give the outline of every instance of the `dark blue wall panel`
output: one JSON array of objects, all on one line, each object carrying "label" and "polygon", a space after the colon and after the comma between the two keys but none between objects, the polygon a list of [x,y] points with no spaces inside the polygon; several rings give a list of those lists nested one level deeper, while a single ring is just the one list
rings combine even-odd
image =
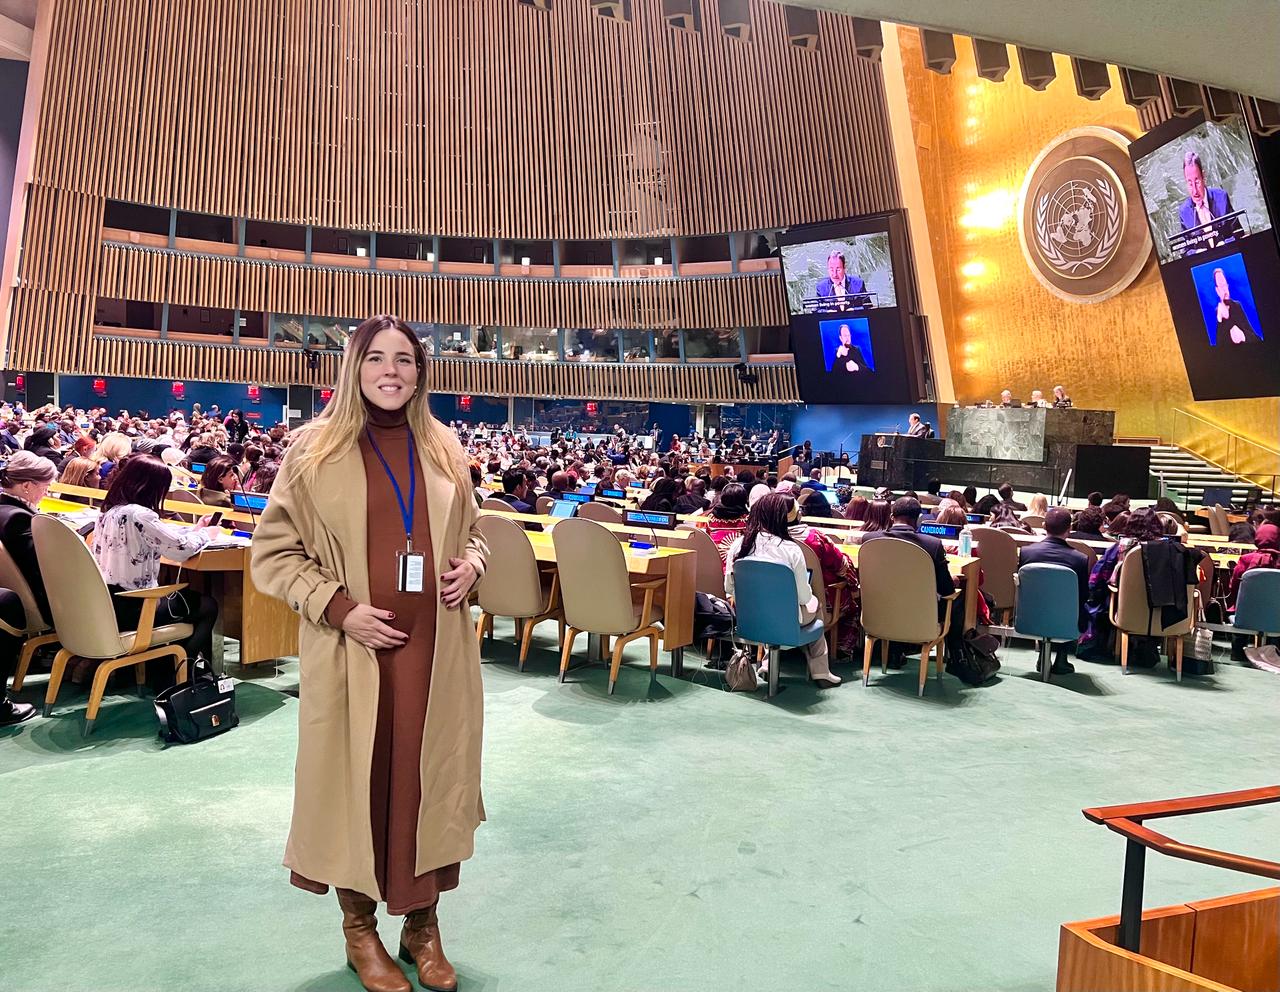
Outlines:
[{"label": "dark blue wall panel", "polygon": [[255,405],[249,398],[246,385],[185,380],[185,399],[176,401],[171,394],[172,380],[114,377],[106,377],[107,391],[105,398],[96,397],[92,387],[95,376],[59,375],[59,399],[63,405],[71,404],[86,409],[97,406],[104,406],[114,413],[126,408],[132,415],[143,409],[154,417],[166,416],[171,410],[179,410],[189,416],[193,403],[199,403],[206,413],[216,402],[224,415],[232,408],[241,408],[252,422],[270,426],[282,420],[288,391],[284,388],[261,387],[260,402]]},{"label": "dark blue wall panel", "polygon": [[793,444],[810,440],[815,451],[846,451],[856,458],[863,434],[898,431],[905,433],[910,413],[917,412],[925,421],[936,421],[936,406],[925,404],[912,406],[894,405],[816,405],[797,408],[792,418],[791,431]]}]

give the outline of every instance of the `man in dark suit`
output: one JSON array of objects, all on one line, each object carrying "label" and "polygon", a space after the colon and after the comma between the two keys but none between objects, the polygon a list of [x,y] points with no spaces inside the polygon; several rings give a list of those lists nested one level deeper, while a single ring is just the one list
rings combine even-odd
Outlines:
[{"label": "man in dark suit", "polygon": [[[1082,633],[1088,625],[1087,604],[1089,572],[1087,557],[1069,544],[1066,538],[1071,526],[1071,514],[1063,508],[1053,508],[1048,511],[1045,518],[1046,538],[1038,543],[1021,546],[1019,550],[1019,567],[1035,563],[1063,565],[1070,568],[1076,573],[1078,586],[1078,628]],[[1055,657],[1051,670],[1053,674],[1068,674],[1074,672],[1074,668],[1067,659],[1071,644],[1061,643],[1055,647]]]},{"label": "man in dark suit", "polygon": [[846,262],[844,254],[839,251],[834,251],[829,254],[827,262],[828,277],[819,280],[816,285],[815,296],[822,299],[831,298],[840,306],[823,307],[825,309],[842,308],[846,305],[861,306],[869,303],[864,280],[856,275],[846,274]]},{"label": "man in dark suit", "polygon": [[534,512],[534,506],[527,502],[528,494],[528,480],[524,470],[514,467],[508,469],[503,475],[502,480],[504,492],[495,496],[509,504],[516,513],[530,514]]},{"label": "man in dark suit", "polygon": [[997,491],[1000,501],[1010,506],[1015,510],[1021,512],[1026,512],[1027,506],[1013,499],[1013,490],[1010,483],[1006,482],[999,487]]},{"label": "man in dark suit", "polygon": [[1232,209],[1229,196],[1224,189],[1207,186],[1204,178],[1202,164],[1196,152],[1188,151],[1184,157],[1184,176],[1189,197],[1180,206],[1179,214],[1182,230],[1188,230],[1230,213]]},{"label": "man in dark suit", "polygon": [[[951,595],[956,589],[948,569],[946,555],[941,541],[934,536],[918,533],[918,522],[923,510],[917,498],[904,496],[894,502],[891,510],[893,523],[886,531],[867,533],[863,539],[863,545],[872,540],[883,538],[898,538],[916,544],[927,552],[933,562],[937,595],[942,598]],[[940,615],[944,606],[939,602]]]}]

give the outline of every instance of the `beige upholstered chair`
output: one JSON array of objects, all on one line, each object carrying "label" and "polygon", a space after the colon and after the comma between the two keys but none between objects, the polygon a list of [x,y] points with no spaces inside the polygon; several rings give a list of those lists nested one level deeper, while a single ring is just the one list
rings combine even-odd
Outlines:
[{"label": "beige upholstered chair", "polygon": [[[574,642],[579,633],[597,634],[605,638],[615,637],[609,683],[609,694],[614,692],[625,645],[644,636],[649,639],[651,675],[656,674],[659,636],[662,631],[662,610],[654,604],[655,591],[666,583],[664,579],[635,583],[630,581],[624,550],[616,536],[597,522],[578,518],[560,520],[552,532],[568,629],[565,636],[560,669],[560,682],[565,681]],[[643,604],[635,605],[632,592],[643,592]]]},{"label": "beige upholstered chair", "polygon": [[485,576],[477,590],[481,612],[477,626],[477,637],[482,640],[487,626],[491,634],[494,616],[510,617],[522,626],[518,667],[522,672],[527,659],[532,633],[536,625],[547,619],[559,620],[561,641],[564,633],[564,615],[560,604],[558,575],[554,569],[549,569],[550,587],[544,590],[543,577],[527,534],[518,524],[509,518],[490,515],[481,517],[477,524],[489,547],[489,561]]},{"label": "beige upholstered chair", "polygon": [[137,631],[121,631],[117,624],[109,591],[89,550],[76,532],[54,517],[37,516],[31,521],[35,546],[61,648],[55,658],[46,695],[44,713],[51,714],[68,661],[73,657],[103,660],[94,676],[86,712],[85,735],[91,734],[110,673],[122,667],[134,666],[138,686],[145,682],[145,663],[155,658],[172,657],[178,667],[178,681],[186,681],[186,652],[177,642],[191,635],[193,627],[187,623],[153,627],[157,600],[185,586],[169,585],[119,594],[144,601]]},{"label": "beige upholstered chair", "polygon": [[1097,551],[1087,543],[1081,540],[1067,538],[1067,541],[1070,546],[1084,554],[1087,559],[1088,568],[1091,572],[1097,560]]},{"label": "beige upholstered chair", "polygon": [[868,684],[873,650],[876,640],[881,642],[881,670],[886,671],[889,641],[921,645],[918,694],[923,695],[928,673],[930,654],[936,652],[936,673],[940,680],[943,668],[944,641],[949,630],[952,604],[959,594],[958,590],[947,597],[943,621],[939,621],[937,588],[933,563],[927,552],[912,542],[894,538],[879,538],[862,545],[858,560],[861,595],[861,620],[865,635],[863,674],[864,686]]},{"label": "beige upholstered chair", "polygon": [[599,502],[593,501],[580,505],[576,516],[604,523],[622,524],[624,519],[621,511],[613,506]]},{"label": "beige upholstered chair", "polygon": [[1124,674],[1128,673],[1129,636],[1148,636],[1175,640],[1174,654],[1178,682],[1182,679],[1183,656],[1182,636],[1192,631],[1198,614],[1200,593],[1198,583],[1189,585],[1187,591],[1188,614],[1183,622],[1164,628],[1161,618],[1161,609],[1151,609],[1147,595],[1145,569],[1140,546],[1136,546],[1125,554],[1120,565],[1118,585],[1112,585],[1111,610],[1111,622],[1121,637],[1121,667]]},{"label": "beige upholstered chair", "polygon": [[548,495],[538,496],[535,505],[537,515],[545,515],[549,512],[551,505],[555,502],[554,497]]},{"label": "beige upholstered chair", "polygon": [[837,626],[843,615],[848,612],[852,605],[847,598],[848,583],[843,581],[829,585],[825,584],[821,564],[816,553],[808,544],[800,543],[801,548],[809,574],[811,588],[820,606],[825,633],[828,643],[828,655],[833,661],[837,656],[838,635]]},{"label": "beige upholstered chair", "polygon": [[12,635],[24,639],[13,678],[13,691],[18,692],[22,687],[32,659],[37,649],[44,645],[58,643],[57,633],[51,631],[49,622],[41,615],[27,580],[6,550],[0,545],[0,587],[9,589],[19,596],[24,608],[25,624],[22,630],[10,628],[8,624],[0,622],[0,628]]},{"label": "beige upholstered chair", "polygon": [[670,541],[671,546],[680,547],[694,551],[696,555],[696,573],[695,590],[722,598],[726,596],[724,566],[718,548],[707,531],[690,524],[680,524],[676,529],[683,534],[687,532],[689,536],[680,541]]},{"label": "beige upholstered chair", "polygon": [[1219,503],[1209,508],[1209,523],[1211,536],[1228,537],[1230,533],[1230,522],[1226,511]]},{"label": "beige upholstered chair", "polygon": [[1045,525],[1045,518],[1042,514],[1025,513],[1021,515],[1021,522],[1034,529],[1043,529]]},{"label": "beige upholstered chair", "polygon": [[494,510],[502,512],[513,512],[513,508],[510,503],[496,497],[487,497],[481,503],[480,509],[490,510]]},{"label": "beige upholstered chair", "polygon": [[999,529],[985,526],[973,526],[971,531],[975,548],[974,554],[982,560],[983,590],[993,598],[995,611],[1004,611],[1006,623],[1016,602],[1016,588],[1014,577],[1018,567],[1018,544],[1010,534]]}]

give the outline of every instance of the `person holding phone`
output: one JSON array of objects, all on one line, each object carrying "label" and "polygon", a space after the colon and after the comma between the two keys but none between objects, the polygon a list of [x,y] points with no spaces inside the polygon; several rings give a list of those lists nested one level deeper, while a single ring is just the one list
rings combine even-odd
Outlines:
[{"label": "person holding phone", "polygon": [[460,862],[473,855],[474,832],[484,818],[480,781],[483,692],[478,644],[465,602],[486,569],[488,551],[479,528],[468,462],[457,435],[429,413],[426,350],[400,318],[382,314],[363,321],[346,346],[333,396],[319,417],[297,429],[254,534],[251,571],[258,586],[300,613],[301,692],[293,817],[284,861],[294,885],[321,895],[334,886],[342,913],[347,960],[367,990],[410,992],[411,985],[377,935],[377,903],[405,919],[400,935],[400,956],[415,963],[423,987],[452,990],[458,979],[442,948],[437,906],[441,893],[458,887]]},{"label": "person holding phone", "polygon": [[[202,517],[194,528],[162,521],[159,516],[162,503],[169,493],[172,475],[162,460],[151,455],[137,454],[129,457],[113,473],[94,532],[93,555],[112,595],[116,616],[122,630],[135,630],[144,604],[137,598],[116,596],[117,592],[157,587],[161,558],[182,563],[200,551],[221,534],[209,516]],[[187,587],[158,602],[154,626],[184,622],[193,626],[193,634],[181,642],[189,658],[213,657],[212,636],[218,613],[217,602],[207,595]]]}]

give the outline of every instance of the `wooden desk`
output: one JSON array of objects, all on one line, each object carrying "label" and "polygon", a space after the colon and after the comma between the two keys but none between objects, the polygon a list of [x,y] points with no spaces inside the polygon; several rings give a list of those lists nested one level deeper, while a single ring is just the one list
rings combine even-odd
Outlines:
[{"label": "wooden desk", "polygon": [[[962,633],[977,626],[977,604],[980,593],[979,589],[981,561],[978,557],[965,557],[949,554],[947,558],[948,570],[953,578],[963,578],[963,622]],[[856,567],[862,545],[839,545],[840,550],[846,553]]]},{"label": "wooden desk", "polygon": [[[618,536],[633,537],[651,541],[656,537],[661,541],[667,539],[674,544],[684,543],[692,539],[687,529],[660,529],[595,521]],[[482,515],[504,516],[520,525],[540,524],[547,533],[559,522],[559,518],[548,515],[522,514],[511,511],[492,509],[482,509],[478,512]]]},{"label": "wooden desk", "polygon": [[[634,554],[624,544],[623,548],[629,574],[638,579],[666,578],[666,583],[655,598],[663,608],[663,647],[673,654],[673,673],[679,675],[682,661],[681,650],[693,642],[693,618],[696,587],[696,555],[694,551],[671,547],[657,547],[651,555]],[[556,558],[552,535],[544,532],[525,532],[539,562],[555,564]]]},{"label": "wooden desk", "polygon": [[299,654],[299,618],[284,601],[269,596],[254,584],[249,565],[250,551],[248,547],[205,549],[182,564],[162,559],[164,564],[197,576],[183,577],[219,602],[219,613],[214,635],[215,661],[222,663],[222,638],[229,635],[240,642],[240,665],[251,665]]},{"label": "wooden desk", "polygon": [[[298,654],[299,619],[283,601],[270,597],[255,586],[250,575],[248,546],[202,551],[181,564],[164,558],[161,563],[170,569],[183,571],[182,581],[187,581],[193,589],[205,592],[218,601],[219,613],[214,635],[215,662],[222,663],[223,636],[230,636],[240,641],[240,665],[250,665]],[[89,508],[86,503],[47,496],[40,504],[40,511],[53,514],[82,512]],[[74,487],[60,487],[61,491],[79,496],[102,492]],[[248,521],[247,515],[225,511],[226,516]],[[178,503],[176,507],[200,510],[193,504]],[[189,526],[175,521],[174,526]]]},{"label": "wooden desk", "polygon": [[[1249,519],[1248,515],[1226,512],[1227,520],[1231,523],[1240,523],[1245,522]],[[1210,519],[1209,507],[1200,507],[1195,510],[1195,516]]]}]

